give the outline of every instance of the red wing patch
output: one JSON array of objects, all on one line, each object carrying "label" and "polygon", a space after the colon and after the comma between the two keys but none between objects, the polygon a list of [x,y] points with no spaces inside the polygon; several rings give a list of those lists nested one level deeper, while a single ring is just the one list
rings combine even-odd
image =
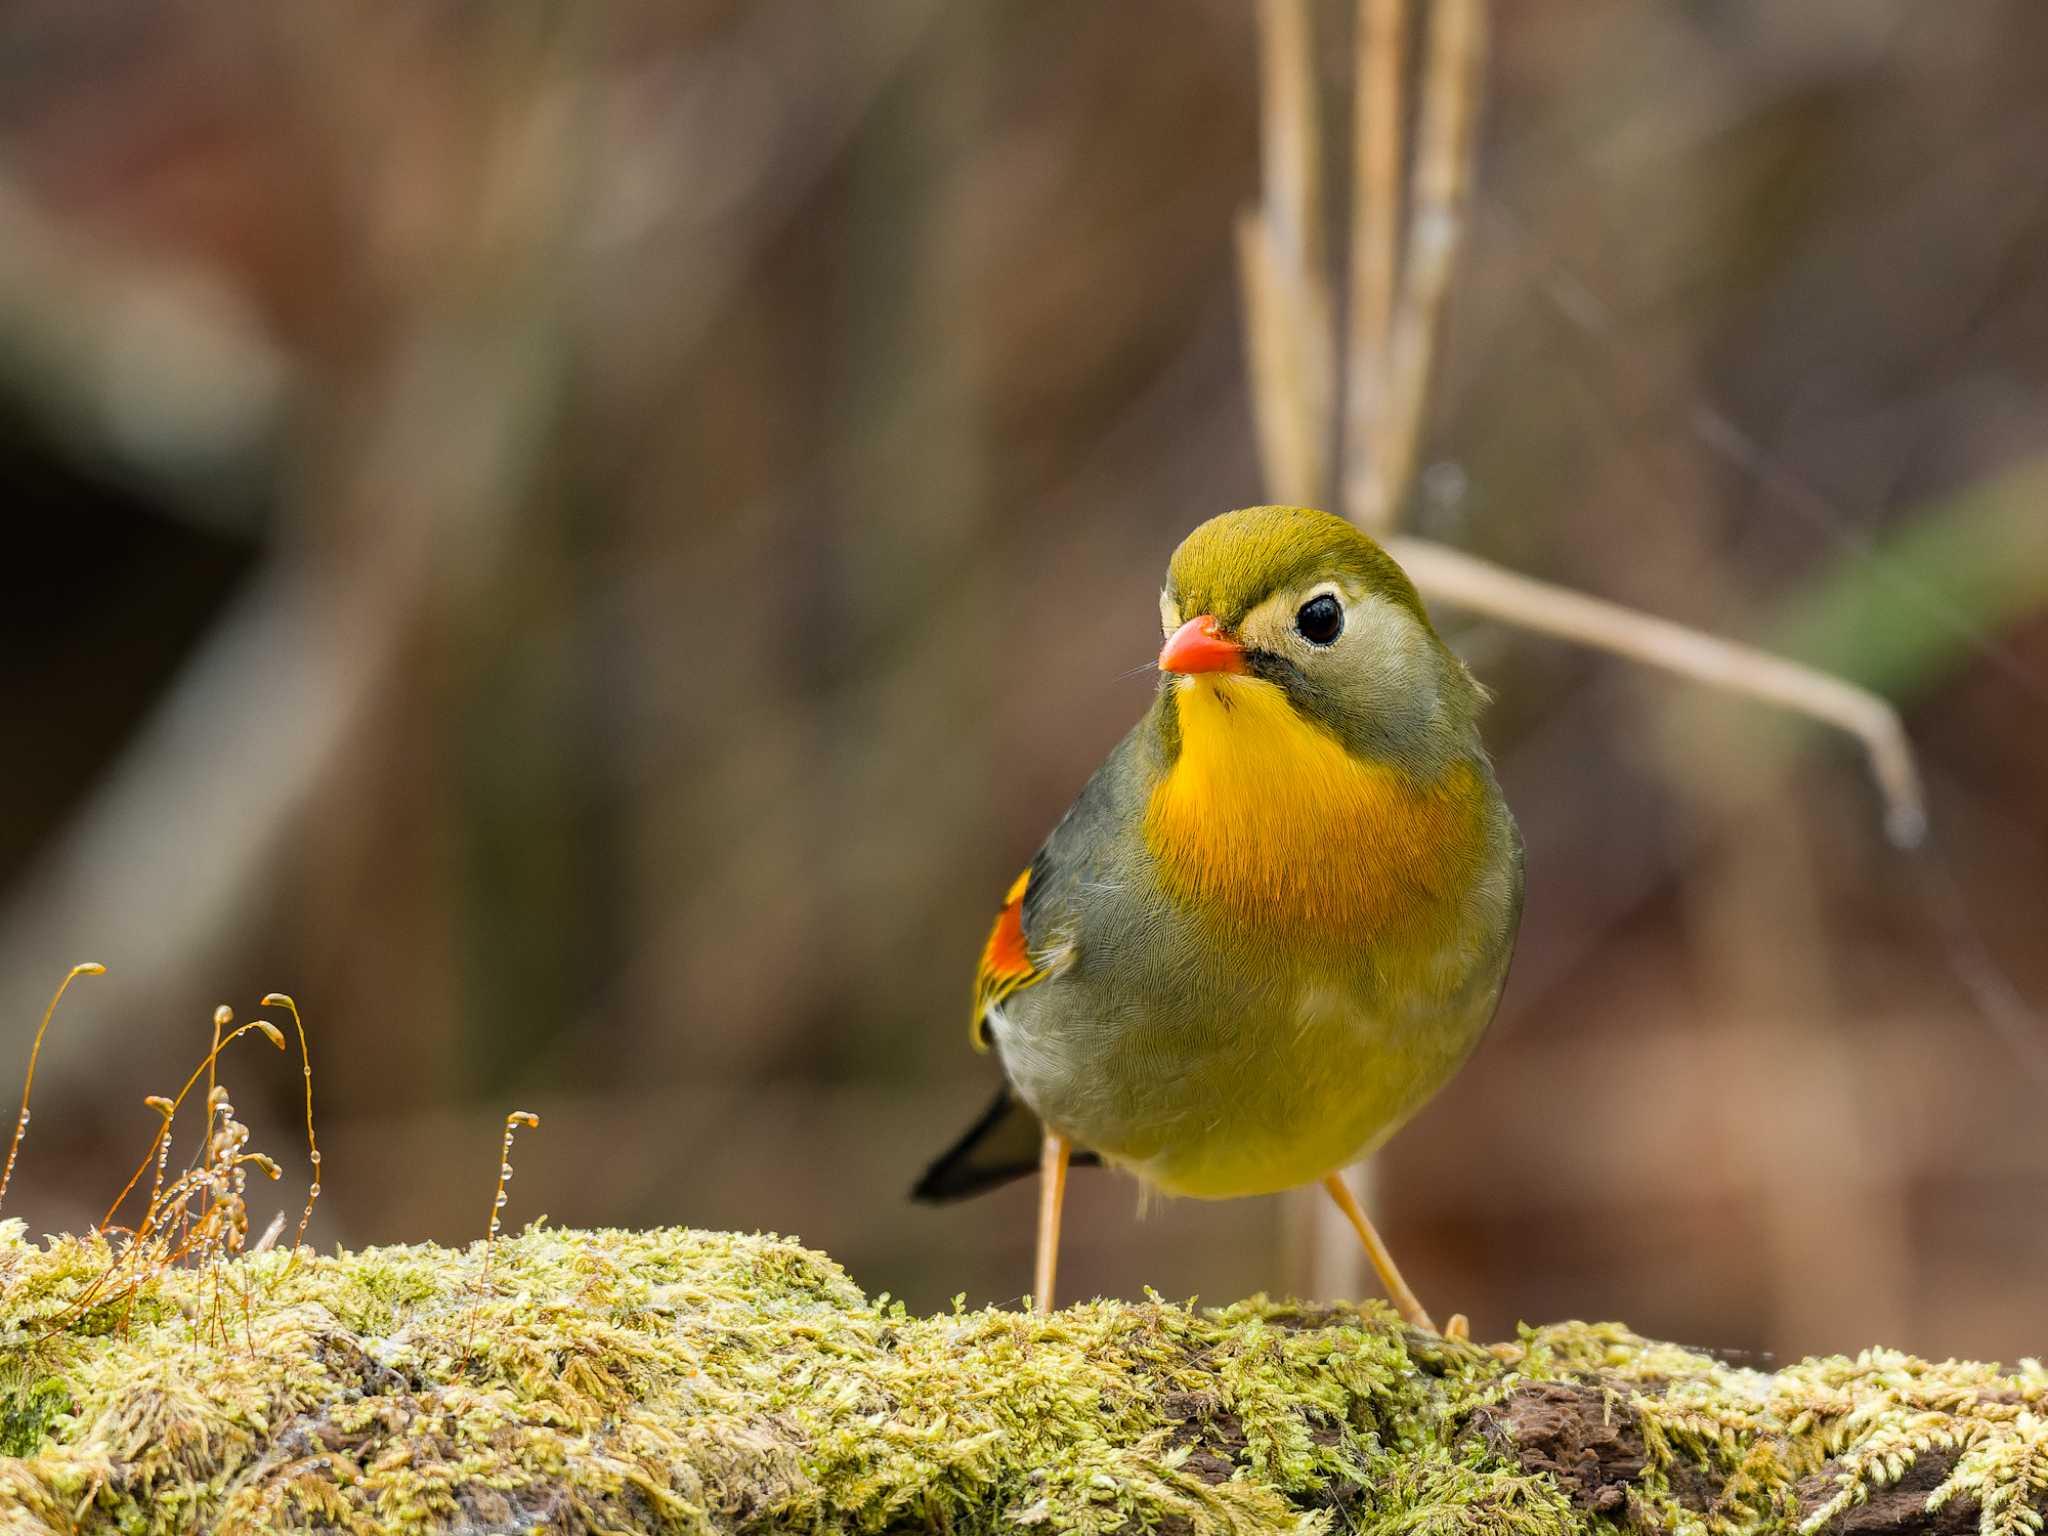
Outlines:
[{"label": "red wing patch", "polygon": [[973,1013],[970,1028],[972,1042],[979,1051],[987,1048],[986,1018],[988,1011],[1016,991],[1040,979],[1044,973],[1030,957],[1022,923],[1022,906],[1031,875],[1029,868],[1015,880],[985,944],[976,975]]}]

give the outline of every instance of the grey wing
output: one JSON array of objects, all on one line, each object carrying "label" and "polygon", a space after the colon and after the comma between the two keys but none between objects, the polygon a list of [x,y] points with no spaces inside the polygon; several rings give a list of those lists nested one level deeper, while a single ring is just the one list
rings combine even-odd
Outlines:
[{"label": "grey wing", "polygon": [[1026,946],[1048,971],[1066,968],[1084,951],[1088,938],[1088,913],[1103,886],[1129,877],[1127,868],[1143,814],[1144,763],[1154,729],[1149,713],[1117,746],[1083,788],[1034,858],[1023,897],[1021,919]]}]

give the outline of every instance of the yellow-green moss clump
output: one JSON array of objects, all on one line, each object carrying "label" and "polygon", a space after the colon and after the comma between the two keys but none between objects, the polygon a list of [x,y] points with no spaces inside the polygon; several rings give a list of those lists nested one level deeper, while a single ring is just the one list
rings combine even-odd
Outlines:
[{"label": "yellow-green moss clump", "polygon": [[494,1256],[421,1246],[327,1256],[274,1254],[157,1277],[133,1298],[75,1305],[110,1262],[98,1239],[30,1243],[8,1222],[0,1236],[0,1531],[680,1531],[1501,1532],[2034,1529],[2048,1466],[2043,1370],[1928,1364],[1893,1355],[1808,1362],[1771,1376],[1737,1369],[1606,1326],[1540,1329],[1492,1350],[1417,1337],[1380,1309],[1311,1312],[1256,1302],[1205,1313],[1161,1302],[1084,1304],[1045,1320],[994,1309],[920,1318],[865,1296],[825,1257],[773,1236],[533,1230],[499,1242]]}]

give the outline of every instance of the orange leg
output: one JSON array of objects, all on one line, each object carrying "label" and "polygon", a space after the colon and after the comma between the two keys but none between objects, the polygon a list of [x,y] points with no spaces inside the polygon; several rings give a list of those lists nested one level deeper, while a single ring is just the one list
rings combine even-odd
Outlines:
[{"label": "orange leg", "polygon": [[1435,1324],[1403,1279],[1390,1252],[1366,1216],[1348,1185],[1338,1172],[1325,1177],[1324,1185],[1357,1234],[1391,1301],[1407,1322],[1432,1333],[1438,1332]]},{"label": "orange leg", "polygon": [[1069,1139],[1049,1129],[1045,1132],[1042,1151],[1040,1198],[1033,1297],[1037,1313],[1048,1314],[1052,1311],[1064,1194],[1071,1150]]}]

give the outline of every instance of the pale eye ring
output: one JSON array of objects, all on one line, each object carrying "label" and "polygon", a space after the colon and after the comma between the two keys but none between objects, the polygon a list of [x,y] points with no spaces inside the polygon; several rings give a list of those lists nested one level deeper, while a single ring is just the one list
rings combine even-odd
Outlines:
[{"label": "pale eye ring", "polygon": [[1325,593],[1311,598],[1300,607],[1295,617],[1295,628],[1303,638],[1318,646],[1332,645],[1343,632],[1345,616],[1341,602],[1332,595]]}]

